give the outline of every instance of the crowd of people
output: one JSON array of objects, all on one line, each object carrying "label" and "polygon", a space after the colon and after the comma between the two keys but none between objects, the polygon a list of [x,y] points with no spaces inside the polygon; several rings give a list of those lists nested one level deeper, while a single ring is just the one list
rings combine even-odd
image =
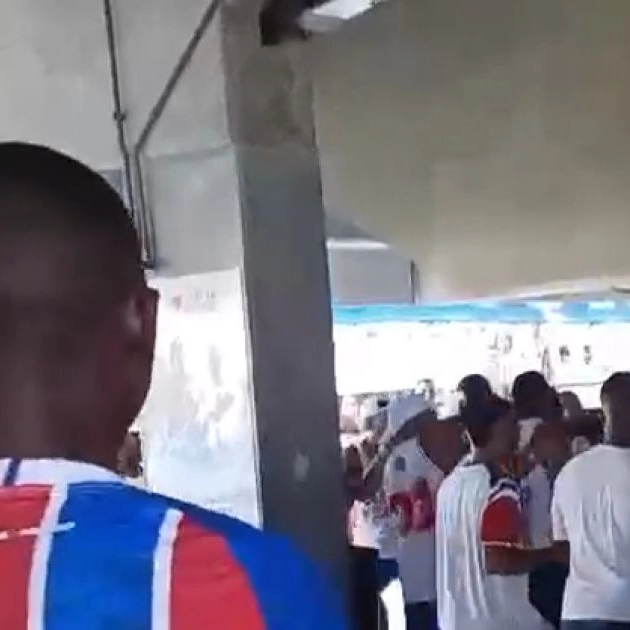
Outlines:
[{"label": "crowd of people", "polygon": [[630,628],[630,429],[630,373],[614,373],[600,390],[605,423],[585,412],[572,392],[557,393],[539,372],[524,372],[514,380],[510,401],[495,395],[484,376],[469,375],[459,383],[460,409],[454,416],[439,420],[424,396],[416,394],[380,403],[380,408],[364,418],[363,430],[350,439],[346,435],[345,454],[349,536],[354,561],[354,617],[357,627],[422,630],[541,630],[548,628],[586,630]]}]

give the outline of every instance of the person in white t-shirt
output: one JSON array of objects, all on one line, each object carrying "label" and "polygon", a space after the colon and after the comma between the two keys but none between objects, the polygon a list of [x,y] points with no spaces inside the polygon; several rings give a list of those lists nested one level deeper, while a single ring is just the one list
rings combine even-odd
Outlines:
[{"label": "person in white t-shirt", "polygon": [[606,443],[595,446],[571,460],[559,474],[556,480],[552,508],[553,535],[555,540],[569,546],[566,550],[570,568],[562,608],[562,630],[609,630],[630,628],[630,493],[628,485],[630,478],[630,372],[613,374],[602,386],[601,397],[606,423],[605,427]]},{"label": "person in white t-shirt", "polygon": [[[551,544],[551,507],[553,480],[569,455],[568,437],[565,448],[561,449],[565,425],[562,419],[562,406],[558,395],[540,372],[528,371],[517,376],[512,387],[512,395],[519,428],[519,449],[524,456],[524,474],[525,512],[527,516],[530,546],[543,549]],[[562,600],[567,568],[561,563],[551,561],[536,568],[529,577],[530,600],[547,621],[555,627],[559,626]]]},{"label": "person in white t-shirt", "polygon": [[408,630],[434,630],[436,621],[435,548],[435,500],[438,489],[444,477],[455,465],[461,456],[462,441],[458,424],[445,421],[438,421],[434,414],[427,414],[427,403],[422,395],[416,394],[394,401],[389,408],[389,428],[399,436],[399,443],[388,458],[384,474],[384,486],[388,499],[390,509],[398,514],[400,526],[401,540],[398,550],[398,563],[405,601],[406,626]]},{"label": "person in white t-shirt", "polygon": [[511,473],[507,464],[512,458],[518,443],[518,428],[508,402],[494,397],[488,404],[465,413],[462,418],[474,450],[468,461],[456,467],[443,482],[437,495],[436,538],[438,623],[440,630],[539,630],[550,627],[528,600],[528,573],[541,562],[547,560],[552,554],[551,548],[533,549],[527,545],[528,536],[522,485]]}]

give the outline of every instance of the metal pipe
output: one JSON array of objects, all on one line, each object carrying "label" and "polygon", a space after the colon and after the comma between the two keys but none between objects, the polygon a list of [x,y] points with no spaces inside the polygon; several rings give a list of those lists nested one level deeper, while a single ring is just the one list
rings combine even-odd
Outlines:
[{"label": "metal pipe", "polygon": [[142,217],[147,231],[146,248],[147,265],[150,267],[156,264],[156,243],[154,227],[151,214],[148,208],[142,164],[142,154],[147,144],[163,114],[170,99],[191,61],[198,46],[221,5],[222,0],[211,0],[189,41],[179,58],[160,95],[152,108],[135,144],[132,157],[136,178],[136,195],[138,212]]},{"label": "metal pipe", "polygon": [[410,278],[411,298],[412,304],[419,304],[420,302],[419,271],[414,261],[410,261]]},{"label": "metal pipe", "polygon": [[113,118],[116,124],[118,144],[123,164],[123,175],[127,200],[131,214],[136,223],[138,218],[136,215],[131,161],[127,142],[125,126],[126,114],[122,104],[116,42],[112,7],[111,0],[103,0],[103,9],[107,40],[113,106],[114,106]]}]

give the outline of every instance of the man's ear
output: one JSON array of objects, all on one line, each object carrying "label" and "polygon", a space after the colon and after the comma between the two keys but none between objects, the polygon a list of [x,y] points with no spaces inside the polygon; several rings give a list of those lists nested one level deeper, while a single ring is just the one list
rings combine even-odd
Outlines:
[{"label": "man's ear", "polygon": [[153,289],[145,288],[142,291],[137,293],[129,299],[125,306],[123,314],[123,325],[128,338],[131,344],[141,346],[145,352],[149,352],[152,354],[155,343],[157,322],[157,315],[159,299],[159,293]]}]

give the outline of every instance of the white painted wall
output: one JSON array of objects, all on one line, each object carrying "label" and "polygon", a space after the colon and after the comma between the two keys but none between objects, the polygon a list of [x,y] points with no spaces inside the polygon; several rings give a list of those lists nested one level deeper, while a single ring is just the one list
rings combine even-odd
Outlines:
[{"label": "white painted wall", "polygon": [[539,288],[555,280],[554,288],[571,288],[587,277],[606,287],[602,276],[627,276],[630,271],[630,208],[630,72],[630,4],[625,0],[476,0],[392,0],[331,35],[316,37],[310,47],[316,82],[316,115],[327,205],[343,209],[377,237],[392,242],[418,262],[425,299],[476,297]]}]

